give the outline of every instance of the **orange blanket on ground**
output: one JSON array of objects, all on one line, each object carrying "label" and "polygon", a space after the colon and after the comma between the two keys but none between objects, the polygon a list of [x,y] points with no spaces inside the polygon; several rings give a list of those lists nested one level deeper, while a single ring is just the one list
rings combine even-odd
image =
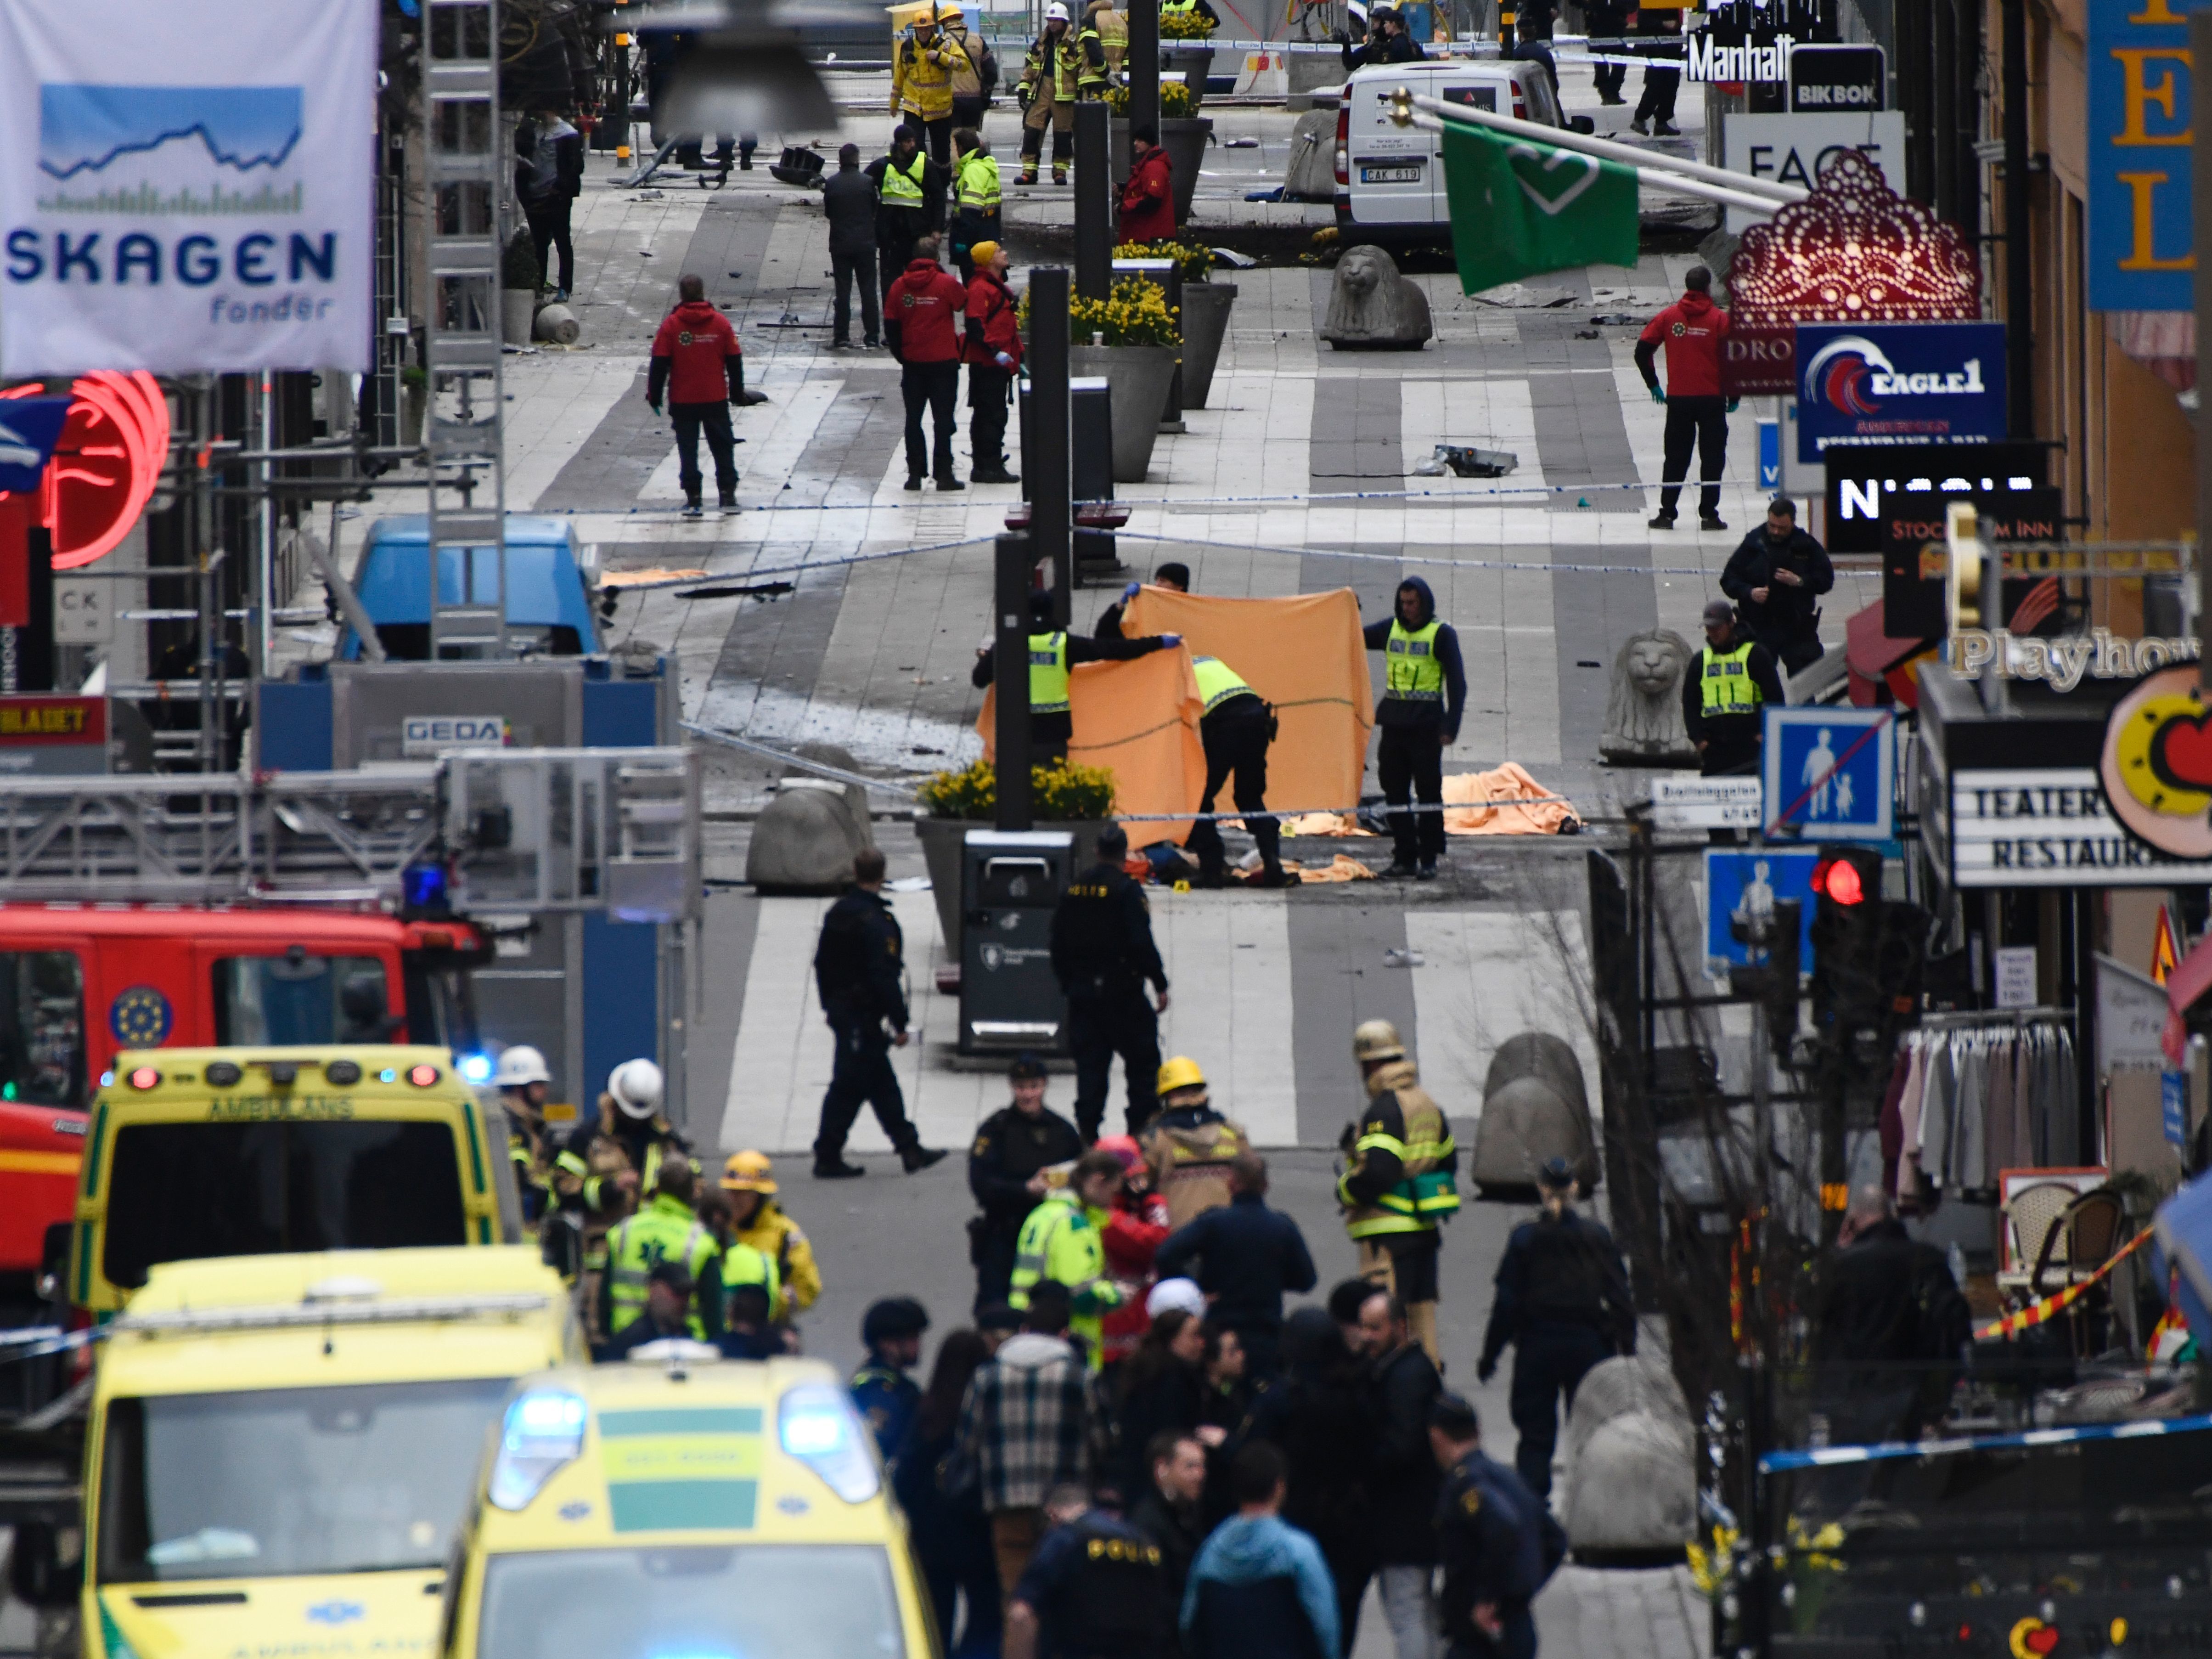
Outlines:
[{"label": "orange blanket on ground", "polygon": [[[1446,834],[1453,836],[1558,834],[1563,823],[1583,822],[1570,803],[1547,789],[1516,763],[1507,761],[1491,772],[1447,774],[1443,780]],[[1313,813],[1283,820],[1285,835],[1316,837],[1371,836],[1350,814]]]},{"label": "orange blanket on ground", "polygon": [[[1292,598],[1255,599],[1189,595],[1148,585],[1128,604],[1123,624],[1125,635],[1180,633],[1191,654],[1218,657],[1276,708],[1280,731],[1268,754],[1267,804],[1280,810],[1352,805],[1359,799],[1373,708],[1372,685],[1356,599],[1349,588]],[[1225,787],[1216,809],[1232,805]]]},{"label": "orange blanket on ground", "polygon": [[[1071,762],[1109,769],[1115,775],[1116,811],[1120,815],[1188,814],[1195,811],[1203,792],[1206,768],[1198,725],[1203,711],[1187,650],[1158,651],[1130,661],[1085,664],[1073,670],[1070,684]],[[1162,840],[1183,841],[1192,825],[1188,817],[1128,825],[1131,845],[1138,848]],[[976,725],[988,759],[994,759],[995,686],[988,689]]]}]

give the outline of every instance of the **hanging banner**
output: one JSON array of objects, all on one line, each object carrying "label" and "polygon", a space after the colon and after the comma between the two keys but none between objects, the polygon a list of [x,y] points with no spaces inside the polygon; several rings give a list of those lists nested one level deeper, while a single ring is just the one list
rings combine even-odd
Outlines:
[{"label": "hanging banner", "polygon": [[2086,265],[2088,307],[2099,311],[2193,310],[2193,270],[2191,86],[2187,15],[2197,0],[2151,0],[2147,4],[2100,3],[2086,7],[2087,83],[2086,150],[2088,177]]},{"label": "hanging banner", "polygon": [[377,10],[352,0],[0,0],[0,374],[21,377],[110,370],[165,373],[370,368]]}]

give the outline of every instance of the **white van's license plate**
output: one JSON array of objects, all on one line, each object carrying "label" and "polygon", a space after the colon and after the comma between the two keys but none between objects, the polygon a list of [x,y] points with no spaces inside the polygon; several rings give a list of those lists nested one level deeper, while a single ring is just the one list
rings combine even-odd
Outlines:
[{"label": "white van's license plate", "polygon": [[1418,183],[1421,179],[1422,171],[1420,164],[1403,166],[1365,166],[1361,168],[1361,183],[1365,184]]}]

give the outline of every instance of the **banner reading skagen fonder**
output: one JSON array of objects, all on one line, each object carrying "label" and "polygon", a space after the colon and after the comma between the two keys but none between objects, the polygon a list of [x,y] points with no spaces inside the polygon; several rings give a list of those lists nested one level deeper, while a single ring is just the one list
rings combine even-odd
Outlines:
[{"label": "banner reading skagen fonder", "polygon": [[168,373],[370,367],[376,6],[352,0],[0,0],[0,374],[15,377],[110,369]]}]

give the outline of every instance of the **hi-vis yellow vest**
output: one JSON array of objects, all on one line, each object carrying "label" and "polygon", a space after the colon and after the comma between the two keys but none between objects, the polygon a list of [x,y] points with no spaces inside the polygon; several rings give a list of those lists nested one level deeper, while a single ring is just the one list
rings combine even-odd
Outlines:
[{"label": "hi-vis yellow vest", "polygon": [[1388,1151],[1401,1159],[1402,1179],[1370,1204],[1355,1207],[1347,1217],[1346,1231],[1354,1239],[1393,1233],[1434,1232],[1444,1217],[1457,1212],[1461,1203],[1453,1176],[1437,1167],[1455,1151],[1455,1144],[1442,1111],[1407,1071],[1402,1082],[1390,1080],[1388,1067],[1373,1079],[1394,1092],[1402,1120],[1404,1139],[1390,1135],[1371,1120],[1364,1120],[1353,1152],[1363,1162],[1371,1148]]},{"label": "hi-vis yellow vest", "polygon": [[1217,658],[1206,656],[1194,659],[1194,673],[1204,706],[1204,713],[1210,714],[1224,702],[1240,695],[1255,695],[1249,684]]},{"label": "hi-vis yellow vest", "polygon": [[1029,635],[1029,709],[1031,714],[1068,712],[1070,676],[1067,658],[1067,636],[1063,631]]},{"label": "hi-vis yellow vest", "polygon": [[1729,652],[1719,654],[1708,646],[1700,653],[1703,665],[1700,683],[1702,712],[1707,716],[1751,713],[1763,703],[1763,696],[1748,672],[1747,659],[1754,642],[1747,641]]},{"label": "hi-vis yellow vest", "polygon": [[1444,695],[1444,675],[1433,651],[1441,624],[1433,619],[1419,630],[1407,630],[1400,621],[1394,618],[1386,647],[1386,696],[1411,701],[1441,702]]}]

